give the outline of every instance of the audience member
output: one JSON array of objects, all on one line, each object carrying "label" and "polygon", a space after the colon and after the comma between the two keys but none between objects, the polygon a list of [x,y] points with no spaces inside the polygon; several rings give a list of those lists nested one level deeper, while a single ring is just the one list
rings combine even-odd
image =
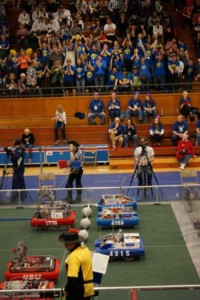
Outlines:
[{"label": "audience member", "polygon": [[132,121],[131,119],[128,119],[125,126],[124,127],[124,146],[127,147],[128,147],[130,142],[132,141],[134,149],[137,147],[138,137],[137,133],[136,126]]},{"label": "audience member", "polygon": [[97,124],[94,120],[96,117],[100,118],[100,124],[103,125],[105,121],[104,103],[103,102],[99,97],[99,93],[97,92],[94,93],[94,97],[91,101],[89,107],[89,111],[88,118],[91,125],[97,125]]},{"label": "audience member", "polygon": [[188,92],[187,91],[183,91],[182,96],[179,101],[180,105],[180,113],[187,119],[190,114],[191,104],[191,99],[188,95]]},{"label": "audience member", "polygon": [[156,103],[154,99],[152,98],[151,93],[148,92],[146,95],[143,106],[143,113],[144,123],[147,123],[148,119],[149,116],[153,117],[155,120],[155,118],[157,115]]},{"label": "audience member", "polygon": [[178,141],[182,139],[182,135],[184,134],[188,134],[189,128],[187,121],[184,120],[184,116],[182,115],[178,115],[177,120],[173,125],[172,130],[173,134],[172,135],[172,142],[173,146],[176,146],[178,142]]},{"label": "audience member", "polygon": [[199,146],[200,144],[200,119],[199,119],[196,124],[196,145]]},{"label": "audience member", "polygon": [[67,143],[65,128],[67,123],[66,114],[62,105],[57,105],[57,109],[55,115],[55,117],[53,117],[53,120],[55,120],[54,130],[55,138],[55,145],[57,145],[61,142],[60,141],[58,133],[59,128],[61,128],[61,130],[64,144],[65,143]]},{"label": "audience member", "polygon": [[153,120],[155,121],[151,124],[150,129],[150,137],[153,144],[154,145],[158,145],[158,146],[162,144],[163,139],[164,135],[164,128],[160,120],[160,117],[158,116]]},{"label": "audience member", "polygon": [[18,95],[20,96],[25,95],[29,95],[29,89],[27,85],[26,84],[26,75],[25,73],[21,73],[20,75],[20,79],[18,81],[17,85],[18,91]]},{"label": "audience member", "polygon": [[27,147],[28,151],[28,153],[29,161],[27,162],[31,163],[32,161],[32,150],[35,140],[34,134],[32,133],[31,132],[29,128],[26,128],[24,131],[23,135],[22,133],[22,137],[21,141],[22,139],[23,148],[26,149]]},{"label": "audience member", "polygon": [[127,120],[131,118],[133,116],[138,116],[139,123],[142,123],[142,103],[140,99],[139,98],[139,92],[135,92],[133,98],[131,98],[128,102],[128,110],[126,112],[126,118]]},{"label": "audience member", "polygon": [[120,118],[118,117],[117,116],[114,120],[114,122],[110,124],[108,132],[109,133],[109,137],[112,143],[112,148],[116,149],[117,145],[120,149],[122,145],[124,140],[123,136],[124,132],[124,128],[122,124],[120,122]]},{"label": "audience member", "polygon": [[192,142],[188,139],[188,135],[185,133],[183,134],[182,135],[181,139],[178,143],[178,150],[176,154],[176,159],[177,157],[178,162],[180,165],[180,169],[183,170],[188,163],[191,157],[191,156],[196,157],[194,154],[194,150],[192,144]]},{"label": "audience member", "polygon": [[115,92],[112,92],[111,97],[112,98],[108,103],[108,114],[112,122],[113,122],[116,117],[120,118],[121,121],[123,121],[123,115],[121,109],[120,101],[118,100]]}]

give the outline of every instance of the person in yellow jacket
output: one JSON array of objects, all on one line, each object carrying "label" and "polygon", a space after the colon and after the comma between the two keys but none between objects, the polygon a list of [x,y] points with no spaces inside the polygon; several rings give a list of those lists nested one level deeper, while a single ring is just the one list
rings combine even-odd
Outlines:
[{"label": "person in yellow jacket", "polygon": [[92,256],[90,250],[81,241],[81,237],[75,232],[65,232],[59,236],[59,241],[63,242],[65,247],[69,251],[69,255],[65,261],[66,272],[67,278],[67,283],[65,287],[66,300],[90,300],[94,293],[93,273],[92,268]]}]

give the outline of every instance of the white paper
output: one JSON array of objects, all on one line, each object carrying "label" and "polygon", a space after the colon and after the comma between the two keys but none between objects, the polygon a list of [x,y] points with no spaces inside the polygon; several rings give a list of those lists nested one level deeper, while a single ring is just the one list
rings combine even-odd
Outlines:
[{"label": "white paper", "polygon": [[94,253],[92,258],[93,272],[102,273],[100,274],[105,274],[107,269],[109,258],[109,257],[110,256],[99,253]]}]

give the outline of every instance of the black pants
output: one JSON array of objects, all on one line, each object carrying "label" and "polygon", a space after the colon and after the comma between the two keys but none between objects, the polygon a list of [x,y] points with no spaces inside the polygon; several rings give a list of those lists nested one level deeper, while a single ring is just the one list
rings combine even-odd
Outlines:
[{"label": "black pants", "polygon": [[[24,173],[24,169],[20,170],[14,170],[12,184],[12,189],[16,190],[18,189],[25,189],[26,187],[25,188]],[[13,199],[13,201],[18,199],[19,197],[19,193],[16,191],[17,192],[12,192],[11,202]],[[24,200],[26,198],[26,194],[25,192],[21,192],[20,195],[21,200]]]},{"label": "black pants", "polygon": [[[73,188],[73,182],[76,181],[76,188],[82,188],[81,177],[82,179],[83,170],[81,167],[78,171],[74,172],[73,172],[69,175],[68,180],[66,184],[66,188]],[[82,191],[81,189],[77,191],[77,195],[80,197],[81,197]],[[72,190],[68,190],[68,196],[71,197],[72,195]]]}]

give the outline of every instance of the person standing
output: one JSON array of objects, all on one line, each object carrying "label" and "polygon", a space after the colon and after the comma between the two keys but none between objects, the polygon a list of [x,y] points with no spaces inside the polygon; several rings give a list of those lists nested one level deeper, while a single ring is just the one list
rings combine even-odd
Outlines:
[{"label": "person standing", "polygon": [[31,133],[29,128],[27,128],[24,131],[23,135],[22,133],[22,141],[23,147],[24,149],[28,148],[29,156],[29,163],[33,162],[32,161],[32,151],[33,145],[35,141],[35,137],[34,137],[33,133]]},{"label": "person standing", "polygon": [[56,112],[55,117],[52,118],[56,121],[54,127],[55,141],[55,145],[58,145],[60,142],[58,132],[59,128],[61,128],[63,138],[63,142],[66,143],[67,143],[66,136],[65,128],[67,123],[66,116],[66,114],[62,105],[57,105],[57,108]]},{"label": "person standing", "polygon": [[[82,193],[82,189],[81,191],[82,185],[81,179],[82,177],[83,171],[82,154],[80,150],[79,149],[79,144],[75,141],[68,141],[70,153],[70,160],[69,165],[70,169],[70,173],[68,177],[68,180],[66,184],[66,188],[68,189],[68,196],[67,198],[68,200],[72,199],[72,192],[71,188],[73,188],[73,183],[75,179],[76,182],[76,188],[78,188],[77,193],[77,200],[80,200]],[[77,166],[76,164],[77,161]]]},{"label": "person standing", "polygon": [[[24,149],[22,145],[22,142],[20,138],[16,138],[14,141],[13,145],[15,148],[15,150],[12,150],[11,147],[5,147],[4,149],[6,152],[8,157],[11,161],[13,165],[13,172],[12,189],[15,190],[24,190],[26,189],[25,185],[24,176],[25,167],[24,169],[24,157],[25,153]],[[23,192],[13,191],[12,194],[11,198],[11,202],[15,202],[16,201],[21,200],[23,201],[26,197],[26,192],[22,191]]]},{"label": "person standing", "polygon": [[69,254],[65,262],[67,280],[67,284],[65,286],[66,300],[90,300],[94,293],[93,273],[92,268],[92,255],[90,251],[87,246],[82,243],[82,240],[78,233],[70,231],[63,233],[59,236],[58,240],[63,243]]},{"label": "person standing", "polygon": [[[154,158],[154,151],[152,147],[148,146],[148,139],[144,137],[140,139],[140,146],[136,148],[135,153],[135,157],[137,168],[138,186],[151,186],[152,184],[152,167],[151,163],[153,162]],[[147,174],[147,179],[146,177]]]}]

